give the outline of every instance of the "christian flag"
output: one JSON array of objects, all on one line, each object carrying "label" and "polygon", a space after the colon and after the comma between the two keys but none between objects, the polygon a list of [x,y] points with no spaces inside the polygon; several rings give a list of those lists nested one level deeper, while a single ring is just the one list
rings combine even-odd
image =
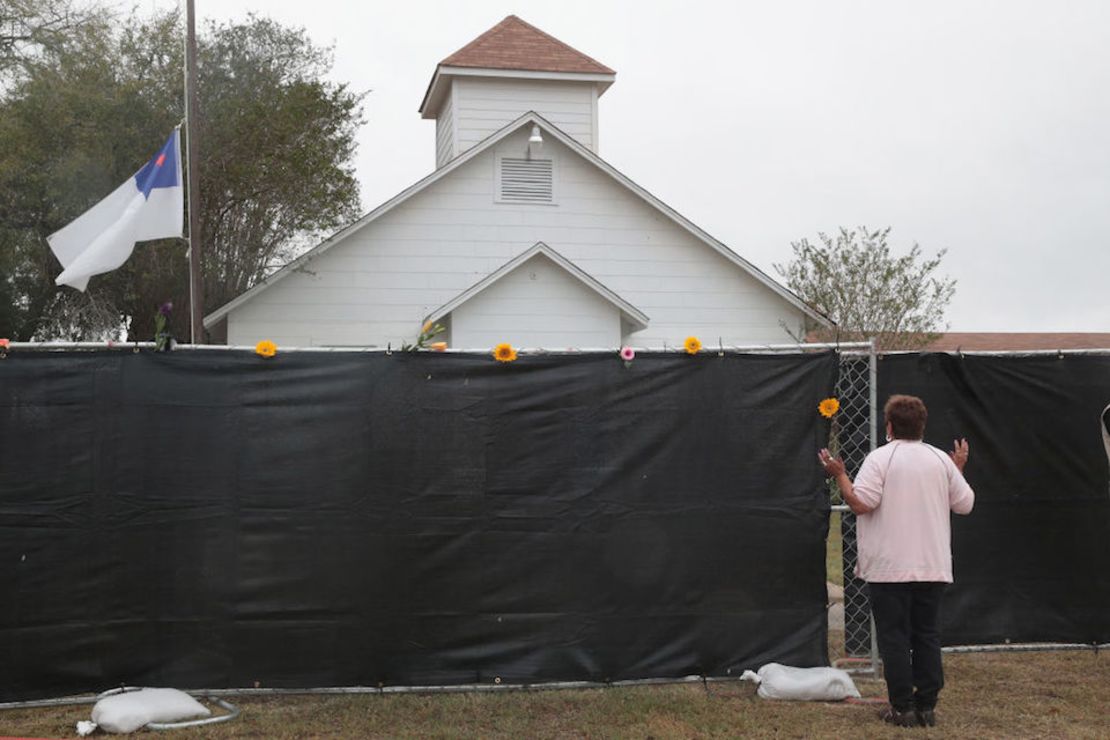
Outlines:
[{"label": "christian flag", "polygon": [[47,242],[65,270],[55,279],[58,285],[67,284],[84,292],[90,276],[111,271],[121,266],[132,254],[136,242],[183,235],[184,193],[182,183],[179,130],[175,129],[160,151],[131,178],[104,199],[66,226],[48,237]]}]

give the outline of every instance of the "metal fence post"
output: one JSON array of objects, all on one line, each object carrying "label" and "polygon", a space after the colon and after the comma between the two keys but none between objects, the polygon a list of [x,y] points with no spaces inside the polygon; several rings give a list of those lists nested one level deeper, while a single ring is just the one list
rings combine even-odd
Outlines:
[{"label": "metal fence post", "polygon": [[[877,382],[877,357],[875,339],[871,337],[869,352],[870,438],[870,450],[874,451],[878,446],[879,440],[878,430],[879,424]],[[880,674],[880,659],[878,653],[876,628],[873,614],[869,608],[871,673],[877,678]]]},{"label": "metal fence post", "polygon": [[[875,448],[878,440],[877,389],[876,384],[877,358],[873,341],[840,350],[839,373],[836,394],[840,402],[840,409],[833,423],[830,445],[845,462],[850,475],[854,477],[867,454]],[[856,540],[856,519],[847,506],[837,503],[838,493],[833,489],[834,511],[840,513],[842,572],[844,588],[844,656],[836,662],[856,674],[874,674],[877,668],[877,654],[868,597],[863,582],[853,575],[857,559]]]}]

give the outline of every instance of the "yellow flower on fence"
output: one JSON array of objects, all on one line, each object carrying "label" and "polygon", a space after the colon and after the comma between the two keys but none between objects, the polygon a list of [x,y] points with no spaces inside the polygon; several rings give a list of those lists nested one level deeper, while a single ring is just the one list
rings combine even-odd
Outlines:
[{"label": "yellow flower on fence", "polygon": [[695,336],[686,337],[684,344],[684,348],[687,353],[693,355],[698,353],[702,348],[702,342]]},{"label": "yellow flower on fence", "polygon": [[517,358],[517,351],[508,343],[499,343],[494,349],[492,354],[497,361],[505,363],[515,361]]},{"label": "yellow flower on fence", "polygon": [[840,408],[840,404],[838,399],[834,397],[823,399],[819,404],[818,409],[821,415],[826,418],[830,418],[836,414]]},{"label": "yellow flower on fence", "polygon": [[257,343],[255,349],[256,353],[261,356],[267,358],[273,357],[277,352],[277,345],[273,342],[269,340],[262,340]]}]

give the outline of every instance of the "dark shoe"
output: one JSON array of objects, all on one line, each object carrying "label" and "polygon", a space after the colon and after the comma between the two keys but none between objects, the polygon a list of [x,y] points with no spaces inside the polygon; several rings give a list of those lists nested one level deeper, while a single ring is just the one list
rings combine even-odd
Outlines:
[{"label": "dark shoe", "polygon": [[932,727],[936,726],[936,719],[934,710],[930,709],[931,710],[917,710],[915,714],[919,725],[925,727]]},{"label": "dark shoe", "polygon": [[880,714],[880,719],[885,722],[900,727],[915,727],[919,726],[919,720],[914,710],[898,711],[890,707],[886,707]]}]

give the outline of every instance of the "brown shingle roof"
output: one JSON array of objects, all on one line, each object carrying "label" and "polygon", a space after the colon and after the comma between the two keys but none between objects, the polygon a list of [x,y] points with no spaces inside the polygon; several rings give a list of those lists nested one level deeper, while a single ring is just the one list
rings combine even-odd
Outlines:
[{"label": "brown shingle roof", "polygon": [[947,352],[959,350],[968,351],[999,351],[1093,349],[1110,349],[1110,333],[1052,333],[984,332],[962,333],[951,332],[943,334],[936,340],[925,347],[923,351]]},{"label": "brown shingle roof", "polygon": [[[1012,351],[1110,349],[1110,333],[998,332],[950,332],[937,335],[936,339],[924,345],[912,339],[918,335],[905,335],[906,341],[895,341],[891,346],[883,348],[881,340],[877,349],[893,351],[911,348],[915,351],[928,352],[1005,352]],[[868,335],[850,332],[838,333],[834,330],[808,332],[805,338],[806,343],[831,342],[866,341]]]},{"label": "brown shingle roof", "polygon": [[518,18],[514,15],[508,15],[505,19],[441,62],[442,66],[466,67],[566,73],[615,74],[613,70]]}]

